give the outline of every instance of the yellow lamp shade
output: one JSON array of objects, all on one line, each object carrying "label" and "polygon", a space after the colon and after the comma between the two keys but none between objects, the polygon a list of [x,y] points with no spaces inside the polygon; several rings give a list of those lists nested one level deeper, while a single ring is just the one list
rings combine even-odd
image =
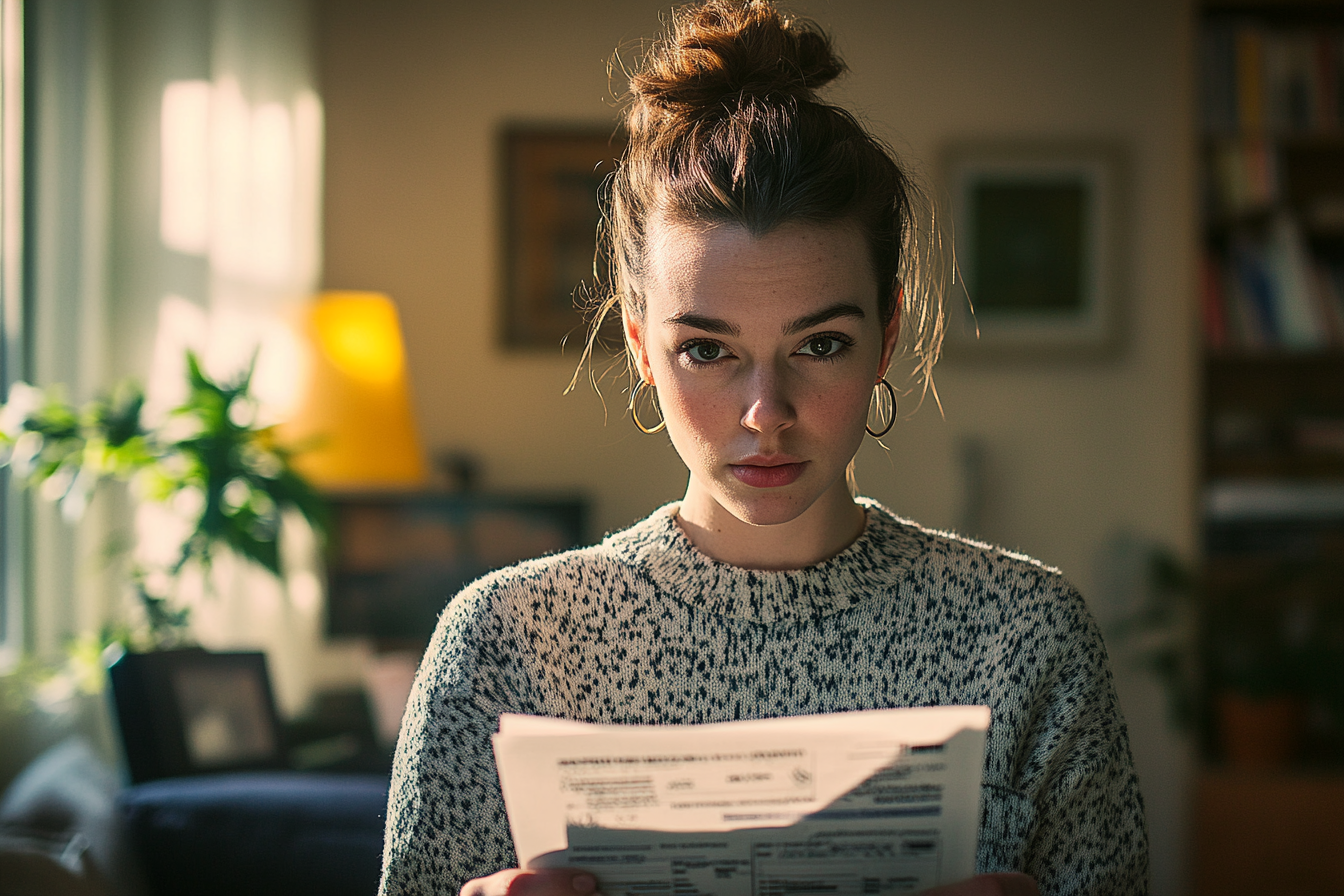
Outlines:
[{"label": "yellow lamp shade", "polygon": [[369,292],[325,292],[302,310],[297,326],[309,349],[307,384],[295,415],[278,429],[281,440],[300,449],[294,465],[318,487],[334,490],[417,488],[426,482],[426,467],[411,404],[404,350],[396,307],[386,295]]}]

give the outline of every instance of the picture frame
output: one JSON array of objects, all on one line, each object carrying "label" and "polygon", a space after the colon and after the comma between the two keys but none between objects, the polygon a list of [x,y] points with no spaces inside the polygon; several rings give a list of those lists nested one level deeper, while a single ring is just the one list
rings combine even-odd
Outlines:
[{"label": "picture frame", "polygon": [[255,651],[213,652],[198,648],[123,654],[109,669],[109,678],[130,776],[133,782],[225,771],[277,769],[287,768],[286,746],[271,688],[265,653]]},{"label": "picture frame", "polygon": [[[614,127],[568,127],[512,125],[503,131],[504,259],[503,344],[520,349],[557,349],[571,339],[586,337],[585,317],[576,303],[580,289],[594,290],[598,224],[601,216],[598,197],[603,181],[612,174],[627,145],[623,132]],[[619,329],[611,328],[619,342]]]},{"label": "picture frame", "polygon": [[1124,149],[1115,142],[1019,142],[965,141],[947,145],[941,155],[940,180],[946,203],[944,221],[950,218],[956,264],[955,285],[949,294],[947,341],[948,358],[1048,358],[1101,359],[1115,355],[1122,343],[1125,210],[1127,167]]}]

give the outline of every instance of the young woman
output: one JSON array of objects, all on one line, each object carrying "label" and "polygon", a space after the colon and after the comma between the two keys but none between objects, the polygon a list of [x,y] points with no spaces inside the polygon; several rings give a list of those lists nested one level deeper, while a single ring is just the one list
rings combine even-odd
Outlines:
[{"label": "young woman", "polygon": [[636,383],[630,407],[641,430],[665,429],[690,474],[685,497],[596,546],[522,564],[479,579],[448,605],[425,657],[401,732],[389,808],[383,892],[555,896],[592,892],[596,881],[579,871],[519,872],[489,742],[501,712],[528,713],[606,723],[693,723],[898,706],[984,703],[994,710],[984,770],[977,878],[945,889],[959,893],[1134,894],[1146,891],[1147,845],[1139,793],[1102,643],[1082,600],[1058,573],[1026,558],[920,527],[851,492],[848,470],[868,426],[871,403],[895,397],[884,376],[902,343],[927,383],[941,335],[939,285],[922,279],[910,184],[888,152],[845,111],[820,101],[815,92],[843,70],[824,33],[782,16],[766,0],[712,0],[679,12],[667,37],[645,56],[630,85],[629,149],[607,197],[615,291],[604,312],[619,308]]}]

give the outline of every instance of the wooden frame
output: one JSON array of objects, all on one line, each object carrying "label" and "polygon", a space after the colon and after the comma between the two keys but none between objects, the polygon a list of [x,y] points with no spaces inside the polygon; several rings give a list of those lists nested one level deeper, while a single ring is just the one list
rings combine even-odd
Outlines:
[{"label": "wooden frame", "polygon": [[964,142],[948,146],[942,155],[942,182],[954,228],[958,278],[949,303],[948,357],[1105,357],[1118,349],[1121,333],[1125,158],[1115,143]]},{"label": "wooden frame", "polygon": [[598,195],[602,181],[612,173],[625,147],[624,136],[610,128],[533,128],[516,126],[506,129],[503,136],[505,225],[505,291],[503,313],[503,341],[509,347],[553,349],[586,333],[584,319],[575,302],[581,284],[593,287],[597,229],[600,217]]}]

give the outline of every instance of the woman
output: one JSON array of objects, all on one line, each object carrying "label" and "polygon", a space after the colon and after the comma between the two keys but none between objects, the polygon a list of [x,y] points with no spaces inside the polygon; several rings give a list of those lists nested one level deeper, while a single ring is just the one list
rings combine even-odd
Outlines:
[{"label": "woman", "polygon": [[765,0],[714,0],[679,13],[667,38],[646,55],[631,81],[630,146],[607,197],[615,290],[603,312],[619,308],[637,386],[630,403],[641,430],[665,429],[690,473],[686,496],[599,545],[502,570],[467,587],[446,609],[421,668],[399,741],[389,812],[383,888],[386,893],[567,894],[592,892],[596,881],[579,871],[517,871],[489,741],[502,711],[611,723],[688,723],[911,705],[986,704],[993,708],[984,773],[977,877],[945,892],[1140,893],[1146,889],[1147,851],[1138,787],[1099,635],[1080,598],[1056,573],[1029,559],[921,528],[850,491],[848,470],[866,430],[871,401],[895,398],[885,376],[903,334],[927,386],[941,331],[937,285],[922,282],[908,179],[886,151],[847,112],[820,102],[814,93],[843,70],[826,37],[810,25],[784,19]]}]

